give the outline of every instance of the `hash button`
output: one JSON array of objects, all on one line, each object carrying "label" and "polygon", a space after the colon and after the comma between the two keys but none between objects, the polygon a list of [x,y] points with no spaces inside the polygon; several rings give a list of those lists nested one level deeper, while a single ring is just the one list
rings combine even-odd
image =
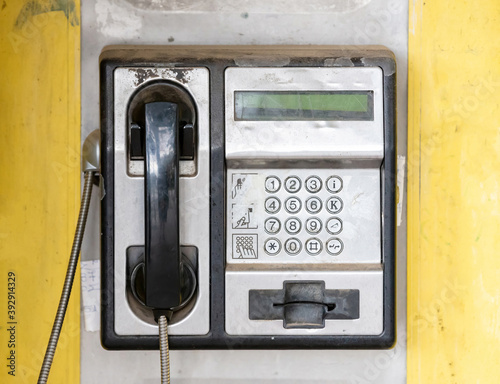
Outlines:
[{"label": "hash button", "polygon": [[305,247],[308,253],[312,255],[316,255],[320,253],[322,249],[322,246],[321,241],[315,238],[312,238],[306,241]]}]

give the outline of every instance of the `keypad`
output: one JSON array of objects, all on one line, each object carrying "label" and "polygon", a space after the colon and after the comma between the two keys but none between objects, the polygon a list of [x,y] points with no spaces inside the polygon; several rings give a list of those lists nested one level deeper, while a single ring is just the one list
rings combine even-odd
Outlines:
[{"label": "keypad", "polygon": [[265,178],[265,192],[264,209],[267,215],[264,221],[264,230],[269,236],[264,241],[264,250],[270,256],[276,256],[280,254],[293,257],[302,253],[311,257],[316,257],[320,255],[337,256],[344,250],[344,245],[340,237],[345,225],[340,217],[344,208],[342,197],[343,182],[342,178],[336,175],[329,175],[322,177],[315,175],[308,176],[305,180],[293,175],[282,177],[272,175]]},{"label": "keypad", "polygon": [[314,265],[333,263],[378,263],[381,259],[381,222],[380,169],[359,169],[300,168],[296,169],[280,168],[258,168],[236,169],[228,172],[226,196],[226,261],[231,264]]}]

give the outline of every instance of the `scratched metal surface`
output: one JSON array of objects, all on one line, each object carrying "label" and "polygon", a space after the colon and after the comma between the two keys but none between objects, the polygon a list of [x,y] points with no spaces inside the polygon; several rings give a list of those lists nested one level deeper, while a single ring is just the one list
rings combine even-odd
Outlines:
[{"label": "scratched metal surface", "polygon": [[[98,56],[103,46],[111,44],[384,44],[396,54],[398,65],[398,155],[406,155],[408,2],[404,0],[357,0],[347,1],[317,0],[306,2],[277,1],[272,3],[262,0],[205,1],[129,0],[89,0],[82,3],[82,138],[99,125],[98,86]],[[406,382],[406,216],[404,209],[402,224],[398,229],[398,343],[394,350],[384,351],[173,351],[171,357],[173,381],[179,383],[230,383],[244,384],[255,381],[268,383],[389,383],[398,384]],[[102,349],[98,332],[87,332],[82,329],[81,352],[81,384],[109,382],[132,383],[159,383],[159,352],[109,352]],[[93,199],[82,257],[83,261],[99,258],[98,201]]]}]

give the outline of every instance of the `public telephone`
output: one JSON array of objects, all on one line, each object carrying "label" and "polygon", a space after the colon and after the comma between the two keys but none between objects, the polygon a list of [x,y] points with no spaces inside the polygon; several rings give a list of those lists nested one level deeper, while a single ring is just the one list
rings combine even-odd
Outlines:
[{"label": "public telephone", "polygon": [[157,318],[164,313],[169,319],[170,347],[177,348],[388,348],[395,342],[395,114],[396,69],[393,54],[384,47],[268,46],[192,46],[152,47],[120,46],[106,48],[101,55],[101,123],[102,343],[109,349],[152,349],[158,347]]}]

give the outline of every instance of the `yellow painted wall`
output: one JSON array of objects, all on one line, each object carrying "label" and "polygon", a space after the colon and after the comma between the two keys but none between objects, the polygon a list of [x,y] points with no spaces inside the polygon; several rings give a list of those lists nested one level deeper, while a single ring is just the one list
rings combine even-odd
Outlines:
[{"label": "yellow painted wall", "polygon": [[[497,0],[469,1],[420,1],[410,2],[409,69],[408,238],[408,383],[498,383],[497,363],[500,353],[500,191],[500,4]],[[79,32],[79,4],[70,0],[1,1],[0,6],[0,267],[0,357],[8,355],[8,271],[16,274],[16,377],[10,377],[5,363],[0,364],[0,382],[35,383],[50,330],[62,284],[75,223],[79,194]],[[74,292],[50,379],[50,383],[77,383],[79,378],[79,291]]]},{"label": "yellow painted wall", "polygon": [[[32,383],[36,382],[55,314],[62,287],[79,205],[80,161],[80,86],[79,82],[80,54],[79,3],[71,0],[42,0],[36,1],[0,0],[0,255],[0,383]],[[79,279],[76,279],[71,301],[52,370],[49,379],[50,383],[79,383]],[[15,273],[15,324],[8,324],[8,272]],[[16,362],[15,377],[8,375],[7,358],[11,349],[15,349]],[[15,325],[15,348],[8,348],[10,334],[5,327]]]},{"label": "yellow painted wall", "polygon": [[409,66],[408,247],[408,383],[499,383],[500,377],[500,234],[500,2],[496,0],[470,1],[420,1],[410,2]]}]

